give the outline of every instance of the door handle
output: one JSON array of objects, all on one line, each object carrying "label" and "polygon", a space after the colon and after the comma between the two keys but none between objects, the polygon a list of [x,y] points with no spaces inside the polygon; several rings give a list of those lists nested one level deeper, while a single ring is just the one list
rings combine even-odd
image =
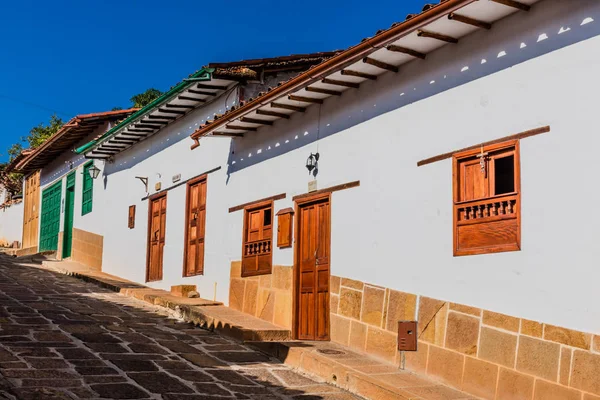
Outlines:
[{"label": "door handle", "polygon": [[159,230],[156,230],[154,233],[154,240],[158,240]]}]

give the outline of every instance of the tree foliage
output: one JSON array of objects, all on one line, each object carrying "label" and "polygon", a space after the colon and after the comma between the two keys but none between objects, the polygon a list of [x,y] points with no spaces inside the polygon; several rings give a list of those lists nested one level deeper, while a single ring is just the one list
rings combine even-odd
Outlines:
[{"label": "tree foliage", "polygon": [[130,100],[132,104],[132,107],[137,108],[141,108],[147,105],[163,94],[160,90],[154,88],[150,88],[144,92],[136,95],[132,96]]}]

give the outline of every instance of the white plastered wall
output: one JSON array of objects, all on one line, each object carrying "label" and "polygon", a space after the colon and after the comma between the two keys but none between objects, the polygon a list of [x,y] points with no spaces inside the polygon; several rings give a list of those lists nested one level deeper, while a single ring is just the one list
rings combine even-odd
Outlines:
[{"label": "white plastered wall", "polygon": [[[319,106],[234,141],[226,203],[231,206],[285,192],[288,198],[275,202],[275,211],[293,205],[292,196],[306,192],[309,177],[304,166],[309,153],[320,152],[318,183],[319,189],[360,179],[360,187],[332,193],[332,229],[331,268],[333,274],[409,292],[581,330],[600,332],[599,260],[600,215],[593,205],[600,200],[600,191],[594,182],[598,142],[597,114],[600,61],[600,2],[589,0],[573,2],[546,0],[535,6],[529,13],[521,13],[495,24],[491,31],[482,31],[403,68],[399,74],[388,74],[325,102],[319,115]],[[521,141],[522,251],[466,257],[452,257],[452,167],[449,159],[418,168],[418,160],[550,124],[552,132]],[[243,217],[241,211],[228,215],[228,253],[232,259],[240,259]],[[293,250],[275,248],[273,264],[285,265],[293,264]]]}]

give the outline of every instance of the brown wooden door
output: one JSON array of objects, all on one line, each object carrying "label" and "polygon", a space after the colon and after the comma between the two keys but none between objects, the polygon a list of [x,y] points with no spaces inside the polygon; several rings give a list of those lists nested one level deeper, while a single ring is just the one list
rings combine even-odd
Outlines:
[{"label": "brown wooden door", "polygon": [[39,236],[39,215],[40,193],[40,171],[37,171],[28,177],[25,182],[24,211],[22,248],[27,248],[39,245],[38,244]]},{"label": "brown wooden door", "polygon": [[297,299],[296,303],[297,309],[296,319],[297,323],[297,338],[301,340],[329,340],[329,290],[330,268],[330,206],[329,199],[327,198],[315,202],[299,205],[297,253]]},{"label": "brown wooden door", "polygon": [[190,276],[203,274],[204,270],[205,229],[206,203],[206,194],[207,186],[206,179],[192,183],[188,185],[187,204],[187,214],[186,218],[187,222],[186,236],[186,245],[184,255],[184,276]]},{"label": "brown wooden door", "polygon": [[147,281],[155,281],[162,280],[163,276],[163,257],[165,240],[166,222],[166,205],[167,199],[166,194],[150,200],[149,233],[148,246]]}]

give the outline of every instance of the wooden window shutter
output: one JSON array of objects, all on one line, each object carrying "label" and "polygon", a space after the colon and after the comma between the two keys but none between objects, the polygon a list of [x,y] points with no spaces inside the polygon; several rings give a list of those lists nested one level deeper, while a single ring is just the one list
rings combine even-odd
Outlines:
[{"label": "wooden window shutter", "polygon": [[84,166],[83,173],[83,181],[82,204],[82,216],[92,212],[93,206],[93,180],[89,172],[93,165],[93,161],[88,163]]},{"label": "wooden window shutter", "polygon": [[130,229],[134,229],[135,227],[136,205],[131,205],[130,207],[129,205],[128,220],[128,228]]},{"label": "wooden window shutter", "polygon": [[454,256],[460,256],[520,250],[520,184],[519,141],[510,141],[456,154],[453,159],[454,179]]},{"label": "wooden window shutter", "polygon": [[272,260],[272,224],[273,220],[272,205],[272,201],[266,205],[256,206],[245,210],[243,245],[242,270],[242,277],[267,274],[271,274]]},{"label": "wooden window shutter", "polygon": [[286,208],[281,210],[277,213],[278,219],[277,246],[280,248],[292,247],[293,218],[294,210],[291,208]]}]

